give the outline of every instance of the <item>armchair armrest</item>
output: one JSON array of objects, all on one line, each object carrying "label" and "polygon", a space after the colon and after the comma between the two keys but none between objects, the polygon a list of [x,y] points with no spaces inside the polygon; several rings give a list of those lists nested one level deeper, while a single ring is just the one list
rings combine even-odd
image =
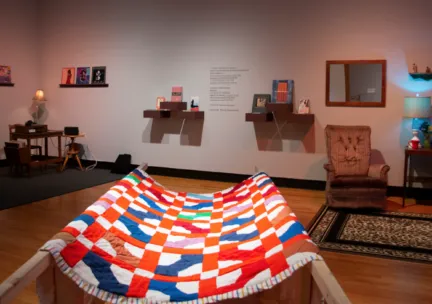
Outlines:
[{"label": "armchair armrest", "polygon": [[334,173],[335,171],[335,169],[333,165],[328,163],[327,164],[323,164],[325,165],[323,166],[325,170],[329,173],[332,172]]},{"label": "armchair armrest", "polygon": [[333,180],[334,180],[335,176],[335,169],[333,165],[328,163],[323,165],[324,168],[327,172],[327,183]]},{"label": "armchair armrest", "polygon": [[387,178],[390,168],[388,165],[384,164],[372,164],[369,166],[368,175],[368,176],[374,178],[378,178],[382,180],[387,182]]}]

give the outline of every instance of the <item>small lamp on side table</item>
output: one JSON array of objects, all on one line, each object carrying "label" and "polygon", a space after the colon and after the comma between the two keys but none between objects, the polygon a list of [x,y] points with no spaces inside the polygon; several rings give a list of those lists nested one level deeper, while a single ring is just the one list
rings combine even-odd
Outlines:
[{"label": "small lamp on side table", "polygon": [[[404,118],[413,118],[412,127],[413,137],[408,143],[408,148],[417,149],[422,146],[420,144],[420,140],[418,137],[420,126],[424,119],[429,119],[431,114],[431,97],[420,97],[418,93],[415,97],[405,97],[404,108]],[[425,146],[430,146],[429,143],[422,145]],[[429,140],[426,135],[425,140]]]},{"label": "small lamp on side table", "polygon": [[34,101],[36,108],[35,123],[38,124],[39,122],[39,110],[40,104],[41,104],[46,101],[47,101],[44,95],[44,91],[40,89],[38,89],[35,94],[35,95],[32,100]]}]

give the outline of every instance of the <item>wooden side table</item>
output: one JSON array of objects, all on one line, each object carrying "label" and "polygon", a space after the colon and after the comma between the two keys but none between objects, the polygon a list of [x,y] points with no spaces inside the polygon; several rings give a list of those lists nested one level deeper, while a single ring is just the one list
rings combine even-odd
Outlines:
[{"label": "wooden side table", "polygon": [[411,163],[411,157],[414,155],[425,155],[432,156],[432,149],[430,148],[425,148],[415,149],[405,148],[404,170],[403,196],[402,207],[405,207],[405,202],[407,191],[407,182],[409,186],[414,182],[421,182],[429,180],[432,180],[432,178],[430,177],[418,177],[412,176],[410,175]]},{"label": "wooden side table", "polygon": [[62,135],[62,137],[69,138],[70,138],[71,142],[67,151],[66,152],[65,158],[61,170],[62,172],[64,170],[67,163],[70,158],[75,158],[82,172],[83,170],[84,172],[80,159],[79,160],[80,147],[76,142],[75,144],[75,139],[81,137],[85,137],[85,134],[79,134],[77,135]]}]

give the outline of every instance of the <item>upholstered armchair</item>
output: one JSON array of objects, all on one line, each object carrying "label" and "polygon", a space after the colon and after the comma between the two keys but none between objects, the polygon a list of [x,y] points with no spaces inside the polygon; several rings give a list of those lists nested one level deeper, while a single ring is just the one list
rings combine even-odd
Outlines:
[{"label": "upholstered armchair", "polygon": [[371,128],[367,126],[343,126],[329,125],[325,128],[327,152],[329,162],[323,166],[327,172],[326,195],[328,205],[333,207],[350,208],[370,208],[385,209],[386,205],[387,175],[390,168],[387,164],[371,164]]}]

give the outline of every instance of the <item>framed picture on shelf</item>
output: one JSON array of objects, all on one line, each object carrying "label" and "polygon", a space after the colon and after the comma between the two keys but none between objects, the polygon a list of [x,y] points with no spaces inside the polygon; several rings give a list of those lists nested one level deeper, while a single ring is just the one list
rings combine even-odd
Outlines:
[{"label": "framed picture on shelf", "polygon": [[285,103],[292,104],[293,100],[294,81],[292,80],[273,80],[272,89],[272,97],[271,102],[278,103]]},{"label": "framed picture on shelf", "polygon": [[165,97],[157,97],[156,100],[156,109],[159,110],[160,110],[160,104],[161,102],[165,102],[166,101]]},{"label": "framed picture on shelf", "polygon": [[78,67],[77,70],[76,84],[89,84],[90,82],[90,76],[91,72],[90,71],[90,67]]},{"label": "framed picture on shelf", "polygon": [[190,107],[191,111],[199,111],[199,96],[192,96],[191,99],[191,103]]},{"label": "framed picture on shelf", "polygon": [[61,84],[74,84],[75,82],[75,68],[73,67],[62,68],[62,73]]},{"label": "framed picture on shelf", "polygon": [[10,66],[0,65],[0,83],[10,83],[12,82],[11,77],[11,68]]},{"label": "framed picture on shelf", "polygon": [[93,67],[92,70],[92,84],[105,84],[106,82],[106,67],[99,66],[97,67]]},{"label": "framed picture on shelf", "polygon": [[297,113],[300,114],[310,114],[310,100],[308,99],[303,99],[301,100],[300,100]]},{"label": "framed picture on shelf", "polygon": [[255,113],[265,113],[266,111],[266,104],[270,102],[271,102],[271,95],[269,94],[254,94],[253,101],[252,112]]}]

